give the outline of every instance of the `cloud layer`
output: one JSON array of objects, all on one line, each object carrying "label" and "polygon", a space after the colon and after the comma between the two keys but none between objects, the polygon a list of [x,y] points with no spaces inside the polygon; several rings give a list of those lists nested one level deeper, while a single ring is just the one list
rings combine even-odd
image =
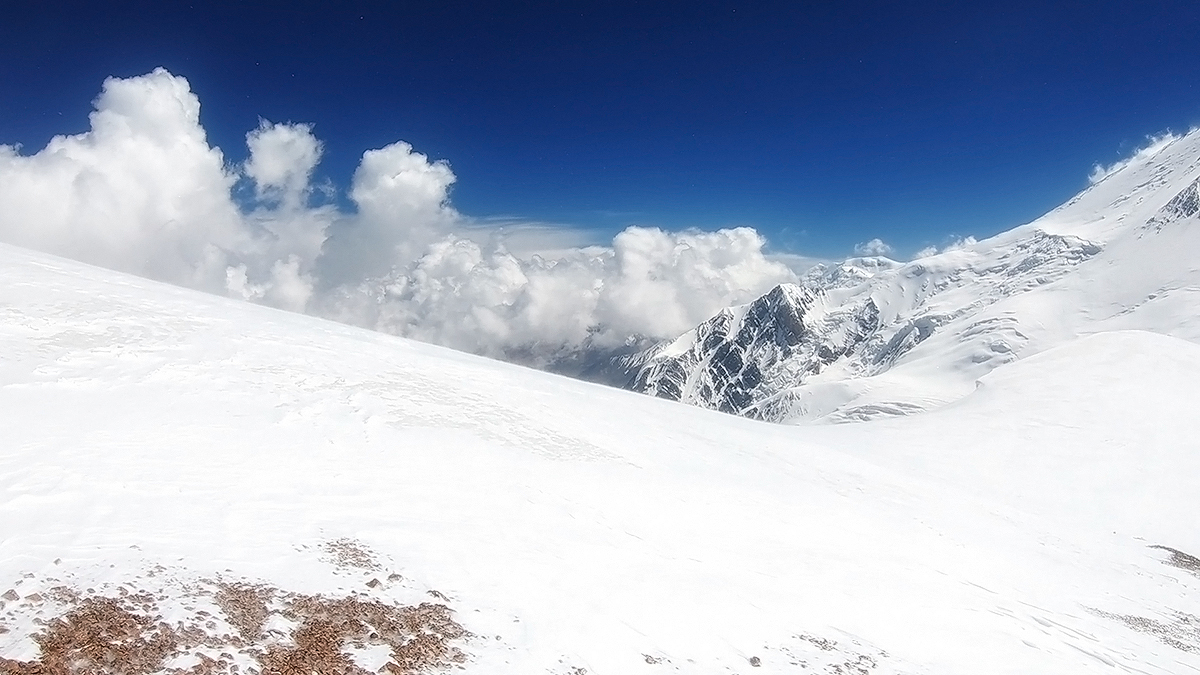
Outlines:
[{"label": "cloud layer", "polygon": [[[446,161],[432,161],[403,141],[365,152],[348,191],[355,210],[315,204],[312,176],[323,150],[310,125],[262,123],[246,135],[250,158],[240,166],[229,166],[220,150],[209,145],[199,121],[200,104],[185,79],[160,69],[143,76],[105,81],[86,134],[56,137],[35,155],[21,155],[15,147],[0,145],[0,240],[155,279],[316,315],[493,356],[513,356],[544,362],[584,348],[614,348],[634,339],[673,337],[728,305],[747,301],[796,275],[785,265],[764,255],[765,240],[752,229],[675,232],[633,226],[618,234],[609,245],[559,250],[552,257],[510,254],[504,230],[483,228],[455,211],[448,198],[455,176]],[[244,181],[253,197],[249,204],[234,201],[233,189]]]}]

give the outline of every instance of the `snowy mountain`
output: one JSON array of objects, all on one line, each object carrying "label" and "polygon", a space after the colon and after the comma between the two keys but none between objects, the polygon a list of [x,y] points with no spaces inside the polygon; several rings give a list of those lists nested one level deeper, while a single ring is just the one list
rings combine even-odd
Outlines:
[{"label": "snowy mountain", "polygon": [[1200,318],[1195,310],[1200,279],[1191,251],[1200,250],[1198,181],[1200,177],[1200,131],[1183,137],[1165,140],[1113,170],[1071,201],[1036,221],[984,241],[968,241],[940,253],[902,264],[882,258],[861,258],[814,270],[798,284],[782,285],[747,305],[724,310],[685,334],[628,358],[631,389],[704,407],[771,421],[870,419],[931,409],[968,394],[976,380],[997,367],[1083,335],[1115,328],[1148,330],[1200,341]]},{"label": "snowy mountain", "polygon": [[[762,423],[565,378],[365,330],[174,287],[0,245],[0,673],[431,673],[452,670],[493,674],[760,673],[1057,675],[1114,671],[1174,675],[1200,668],[1200,541],[1194,408],[1200,394],[1200,346],[1175,337],[1115,328],[1151,319],[1182,334],[1193,322],[1194,290],[1168,283],[1189,251],[1165,260],[1146,256],[1143,285],[1160,289],[1152,299],[1084,268],[1121,245],[1114,238],[1096,255],[1064,221],[1060,232],[1018,235],[1005,250],[1029,260],[1036,249],[1081,251],[1067,289],[1081,309],[1064,317],[1061,303],[1044,303],[1043,328],[1031,329],[1030,292],[1015,292],[974,313],[979,339],[962,335],[951,318],[899,359],[891,374],[933,342],[975,350],[1017,330],[985,320],[1021,309],[1019,328],[1037,348],[1082,324],[1110,329],[995,368],[955,404],[930,413],[863,424],[794,427]],[[999,286],[980,252],[966,249],[922,261],[924,304],[887,305],[876,295],[880,325],[893,325],[904,307],[938,308],[965,268]],[[757,308],[801,319],[789,328],[746,332],[784,346],[810,331],[809,313],[830,312],[828,296],[784,287]],[[1123,245],[1132,248],[1183,232],[1164,213],[1162,231],[1153,223]],[[740,332],[757,320],[749,309],[729,319]],[[1038,280],[1006,275],[1015,288]]]}]

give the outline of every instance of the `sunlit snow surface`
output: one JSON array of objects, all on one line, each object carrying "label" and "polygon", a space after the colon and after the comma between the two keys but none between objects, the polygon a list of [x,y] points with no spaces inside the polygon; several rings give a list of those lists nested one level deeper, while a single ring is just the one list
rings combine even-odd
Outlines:
[{"label": "sunlit snow surface", "polygon": [[1083,335],[1115,330],[1148,330],[1200,343],[1200,133],[1200,129],[1180,137],[1166,137],[1113,169],[1072,200],[1035,221],[983,241],[968,240],[935,254],[902,264],[879,258],[850,259],[838,266],[814,270],[801,286],[791,286],[783,312],[772,308],[769,294],[747,306],[760,309],[747,325],[745,307],[729,309],[675,340],[643,353],[633,387],[655,395],[778,422],[801,423],[869,420],[935,409],[972,392],[976,381],[998,367],[1067,343]]},{"label": "sunlit snow surface", "polygon": [[[36,659],[34,635],[65,608],[58,586],[96,595],[149,592],[168,624],[208,610],[218,634],[226,627],[204,584],[261,584],[285,593],[446,604],[471,637],[458,641],[468,672],[493,673],[1183,673],[1200,671],[1200,571],[1188,567],[1200,551],[1200,455],[1194,414],[1200,395],[1200,345],[1140,331],[1089,336],[994,370],[972,395],[937,412],[872,423],[817,427],[774,426],[589,384],[320,320],[209,296],[9,247],[0,247],[0,595],[0,657]],[[295,623],[276,611],[265,621],[264,638],[286,645]],[[373,671],[387,660],[386,649],[347,645],[344,652]],[[244,674],[256,665],[247,654],[229,654]],[[362,555],[339,558],[339,545]]]}]

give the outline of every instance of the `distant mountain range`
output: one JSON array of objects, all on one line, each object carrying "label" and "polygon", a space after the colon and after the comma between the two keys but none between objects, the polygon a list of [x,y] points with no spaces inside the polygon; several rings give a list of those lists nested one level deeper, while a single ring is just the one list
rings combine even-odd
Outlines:
[{"label": "distant mountain range", "polygon": [[861,257],[813,269],[797,284],[782,284],[749,304],[727,308],[682,335],[615,358],[597,377],[655,396],[763,420],[782,422],[862,420],[911,413],[946,404],[972,391],[976,380],[996,367],[1086,334],[1113,329],[1143,329],[1200,342],[1200,274],[1194,253],[1200,250],[1200,191],[1200,132],[1194,132],[1143,152],[1096,181],[1069,202],[1033,222],[979,242],[971,240],[905,264],[882,257]]}]

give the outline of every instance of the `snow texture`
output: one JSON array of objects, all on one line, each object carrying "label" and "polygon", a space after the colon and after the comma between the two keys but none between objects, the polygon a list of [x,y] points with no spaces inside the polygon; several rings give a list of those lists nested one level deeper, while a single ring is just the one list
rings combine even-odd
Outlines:
[{"label": "snow texture", "polygon": [[[1145,673],[1167,675],[1200,671],[1200,461],[1194,423],[1200,392],[1199,133],[1162,138],[1127,161],[1097,170],[1087,191],[1035,222],[986,241],[968,241],[906,264],[875,255],[827,267],[717,314],[694,330],[622,361],[646,392],[770,420],[874,421],[868,424],[776,425],[602,386],[0,244],[0,674],[96,672],[144,675],[475,672],[492,674],[823,673],[832,675]],[[182,80],[164,72],[107,84],[88,135],[59,138],[33,157],[0,146],[5,231],[23,243],[184,284],[297,308],[346,286],[338,264],[374,247],[391,296],[372,306],[402,324],[425,306],[505,331],[448,282],[469,277],[480,292],[544,282],[537,298],[561,298],[561,289],[607,289],[590,308],[674,325],[775,275],[753,231],[684,234],[629,229],[595,263],[618,271],[596,277],[586,263],[539,266],[442,235],[450,170],[400,144],[365,154],[352,196],[364,216],[338,240],[325,240],[325,226],[341,215],[302,207],[320,147],[303,125],[264,125],[248,137],[255,157],[244,169],[264,206],[246,215],[228,200],[233,179],[197,125],[199,105]],[[529,316],[529,331],[562,314],[498,297],[488,308]],[[396,212],[412,215],[413,237],[383,226]],[[153,161],[111,163],[112,149],[134,148]],[[596,333],[589,318],[561,344],[579,346]],[[394,261],[419,261],[403,275]],[[708,288],[699,304],[685,290]]]},{"label": "snow texture", "polygon": [[[1128,672],[1178,675],[1200,669],[1200,580],[1194,563],[1200,550],[1194,406],[1200,395],[1200,346],[1168,335],[1110,329],[995,368],[955,404],[927,414],[856,424],[799,427],[772,425],[591,384],[330,322],[192,291],[0,245],[0,655],[5,672],[34,672],[59,637],[73,625],[56,618],[102,617],[148,631],[103,653],[148,672],[294,672],[282,666],[435,672],[442,666],[483,673],[623,674],[634,673],[1046,674]],[[1123,316],[1191,317],[1170,288]],[[402,654],[420,636],[446,650],[424,662]],[[1123,306],[1099,272],[1080,287]],[[1082,249],[1083,229],[1034,236]],[[411,633],[355,628],[386,624],[387,616],[405,617]],[[932,271],[975,252],[962,251],[920,263]],[[316,643],[321,661],[296,661]],[[1120,319],[1098,317],[1093,325],[1120,328]],[[1146,267],[1148,278],[1168,275],[1161,264]]]}]

